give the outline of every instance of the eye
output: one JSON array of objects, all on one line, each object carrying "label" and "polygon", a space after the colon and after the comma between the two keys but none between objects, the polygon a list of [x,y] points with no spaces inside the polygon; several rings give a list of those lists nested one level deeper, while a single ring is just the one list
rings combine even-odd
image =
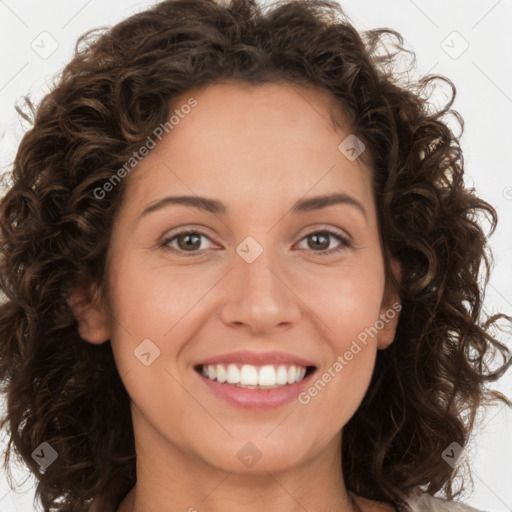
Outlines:
[{"label": "eye", "polygon": [[[182,231],[163,240],[161,247],[177,252],[187,252],[193,254],[201,250],[201,237],[209,239],[205,234],[198,231]],[[171,245],[176,239],[178,247]]]},{"label": "eye", "polygon": [[[312,241],[310,245],[308,242],[308,248],[314,248],[314,251],[322,255],[331,255],[347,249],[351,247],[351,243],[348,239],[337,232],[329,229],[322,229],[324,230],[312,232],[305,236],[302,240]],[[335,239],[341,244],[336,248],[327,250],[330,244],[330,240]]]},{"label": "eye", "polygon": [[[302,238],[301,243],[304,239],[308,241],[312,240],[312,244],[308,244],[309,248],[313,248],[313,252],[319,253],[321,255],[331,255],[347,249],[352,245],[349,239],[334,231],[329,229],[322,229],[324,230],[312,232]],[[187,253],[191,256],[196,255],[207,248],[201,247],[201,238],[210,239],[207,235],[199,231],[191,230],[176,233],[164,239],[160,245],[163,249],[178,253]],[[339,247],[328,250],[330,242],[333,238],[339,242]]]}]

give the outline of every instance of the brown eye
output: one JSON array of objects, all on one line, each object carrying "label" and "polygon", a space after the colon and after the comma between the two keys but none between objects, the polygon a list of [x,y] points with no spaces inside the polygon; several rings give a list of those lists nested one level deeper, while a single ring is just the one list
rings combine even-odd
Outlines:
[{"label": "brown eye", "polygon": [[308,247],[321,250],[327,250],[330,244],[330,240],[329,239],[330,235],[323,233],[317,233],[306,236],[307,240],[313,242]]},{"label": "brown eye", "polygon": [[[165,239],[162,243],[162,247],[179,252],[186,252],[193,253],[201,249],[201,238],[203,237],[209,239],[205,234],[195,231],[183,231]],[[177,242],[177,246],[172,244],[173,240]]]},{"label": "brown eye", "polygon": [[[322,255],[330,255],[341,251],[351,247],[350,241],[336,232],[328,230],[323,230],[308,234],[301,240],[307,240],[307,245],[306,249],[310,249]],[[339,242],[339,247],[332,249],[328,249],[333,238]]]},{"label": "brown eye", "polygon": [[187,234],[183,234],[176,237],[178,241],[178,245],[180,249],[187,250],[196,250],[200,248],[201,242],[200,240],[201,236],[196,233],[189,233]]}]

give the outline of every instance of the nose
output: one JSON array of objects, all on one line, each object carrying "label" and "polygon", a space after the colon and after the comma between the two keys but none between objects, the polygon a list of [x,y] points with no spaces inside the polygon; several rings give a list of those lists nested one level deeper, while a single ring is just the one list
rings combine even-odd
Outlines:
[{"label": "nose", "polygon": [[221,313],[221,320],[230,327],[242,327],[255,334],[268,334],[294,325],[300,318],[301,314],[300,301],[292,286],[287,278],[288,273],[282,270],[283,266],[275,257],[271,256],[271,249],[264,248],[262,253],[250,263],[236,253],[234,259],[234,267],[227,277],[225,285],[225,300]]}]

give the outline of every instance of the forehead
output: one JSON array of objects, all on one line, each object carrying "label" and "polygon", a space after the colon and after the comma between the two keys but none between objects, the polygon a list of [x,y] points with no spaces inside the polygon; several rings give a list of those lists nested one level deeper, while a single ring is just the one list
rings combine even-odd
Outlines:
[{"label": "forehead", "polygon": [[[193,97],[198,104],[183,121],[188,118],[194,121],[182,122],[171,131],[177,144],[180,138],[190,137],[190,131],[214,124],[208,131],[197,130],[193,137],[201,137],[202,142],[218,139],[223,135],[229,135],[233,138],[244,137],[251,140],[255,147],[260,140],[277,147],[292,138],[298,142],[310,146],[315,145],[322,139],[327,144],[326,135],[337,140],[331,118],[332,112],[345,132],[350,132],[350,124],[345,115],[328,92],[319,88],[303,87],[283,81],[275,83],[250,84],[233,79],[187,92],[174,99],[173,110],[178,110]],[[285,127],[277,139],[274,134]]]},{"label": "forehead", "polygon": [[[358,194],[362,200],[369,199],[371,170],[359,159],[350,162],[339,150],[340,143],[351,133],[348,121],[327,91],[284,83],[272,83],[255,85],[231,81],[191,90],[175,98],[172,103],[172,113],[176,113],[173,126],[140,163],[130,177],[129,193],[134,202],[150,201],[167,189],[182,193],[210,196],[214,190],[224,196],[244,196],[247,201],[272,199],[271,190],[275,190],[279,200],[285,200],[284,193],[295,199],[306,194],[314,187],[318,193],[328,193],[343,186],[343,192]],[[335,127],[331,120],[332,111],[341,125]],[[181,108],[195,103],[194,107]]]}]

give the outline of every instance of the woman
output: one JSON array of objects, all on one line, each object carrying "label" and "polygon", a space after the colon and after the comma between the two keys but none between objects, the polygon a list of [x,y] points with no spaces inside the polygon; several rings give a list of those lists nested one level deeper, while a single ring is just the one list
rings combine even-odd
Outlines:
[{"label": "woman", "polygon": [[[95,38],[85,37],[58,84],[35,111],[34,126],[19,144],[11,182],[0,208],[2,235],[1,283],[7,299],[0,309],[0,380],[4,381],[10,442],[39,480],[36,493],[45,510],[138,512],[153,510],[379,511],[472,510],[456,501],[452,485],[479,406],[493,399],[512,405],[503,395],[486,391],[485,384],[502,376],[511,364],[509,349],[489,333],[499,316],[482,323],[479,267],[489,263],[478,215],[489,214],[494,228],[496,216],[494,208],[464,187],[462,154],[457,138],[443,121],[453,102],[436,112],[423,93],[436,76],[403,86],[392,68],[403,49],[400,34],[384,29],[358,35],[336,3],[292,1],[265,10],[249,0],[222,5],[209,0],[165,1],[128,19]],[[492,373],[485,364],[490,355],[502,355],[505,363]],[[380,53],[387,35],[395,39],[396,52]],[[448,500],[432,496],[442,489]]]}]

